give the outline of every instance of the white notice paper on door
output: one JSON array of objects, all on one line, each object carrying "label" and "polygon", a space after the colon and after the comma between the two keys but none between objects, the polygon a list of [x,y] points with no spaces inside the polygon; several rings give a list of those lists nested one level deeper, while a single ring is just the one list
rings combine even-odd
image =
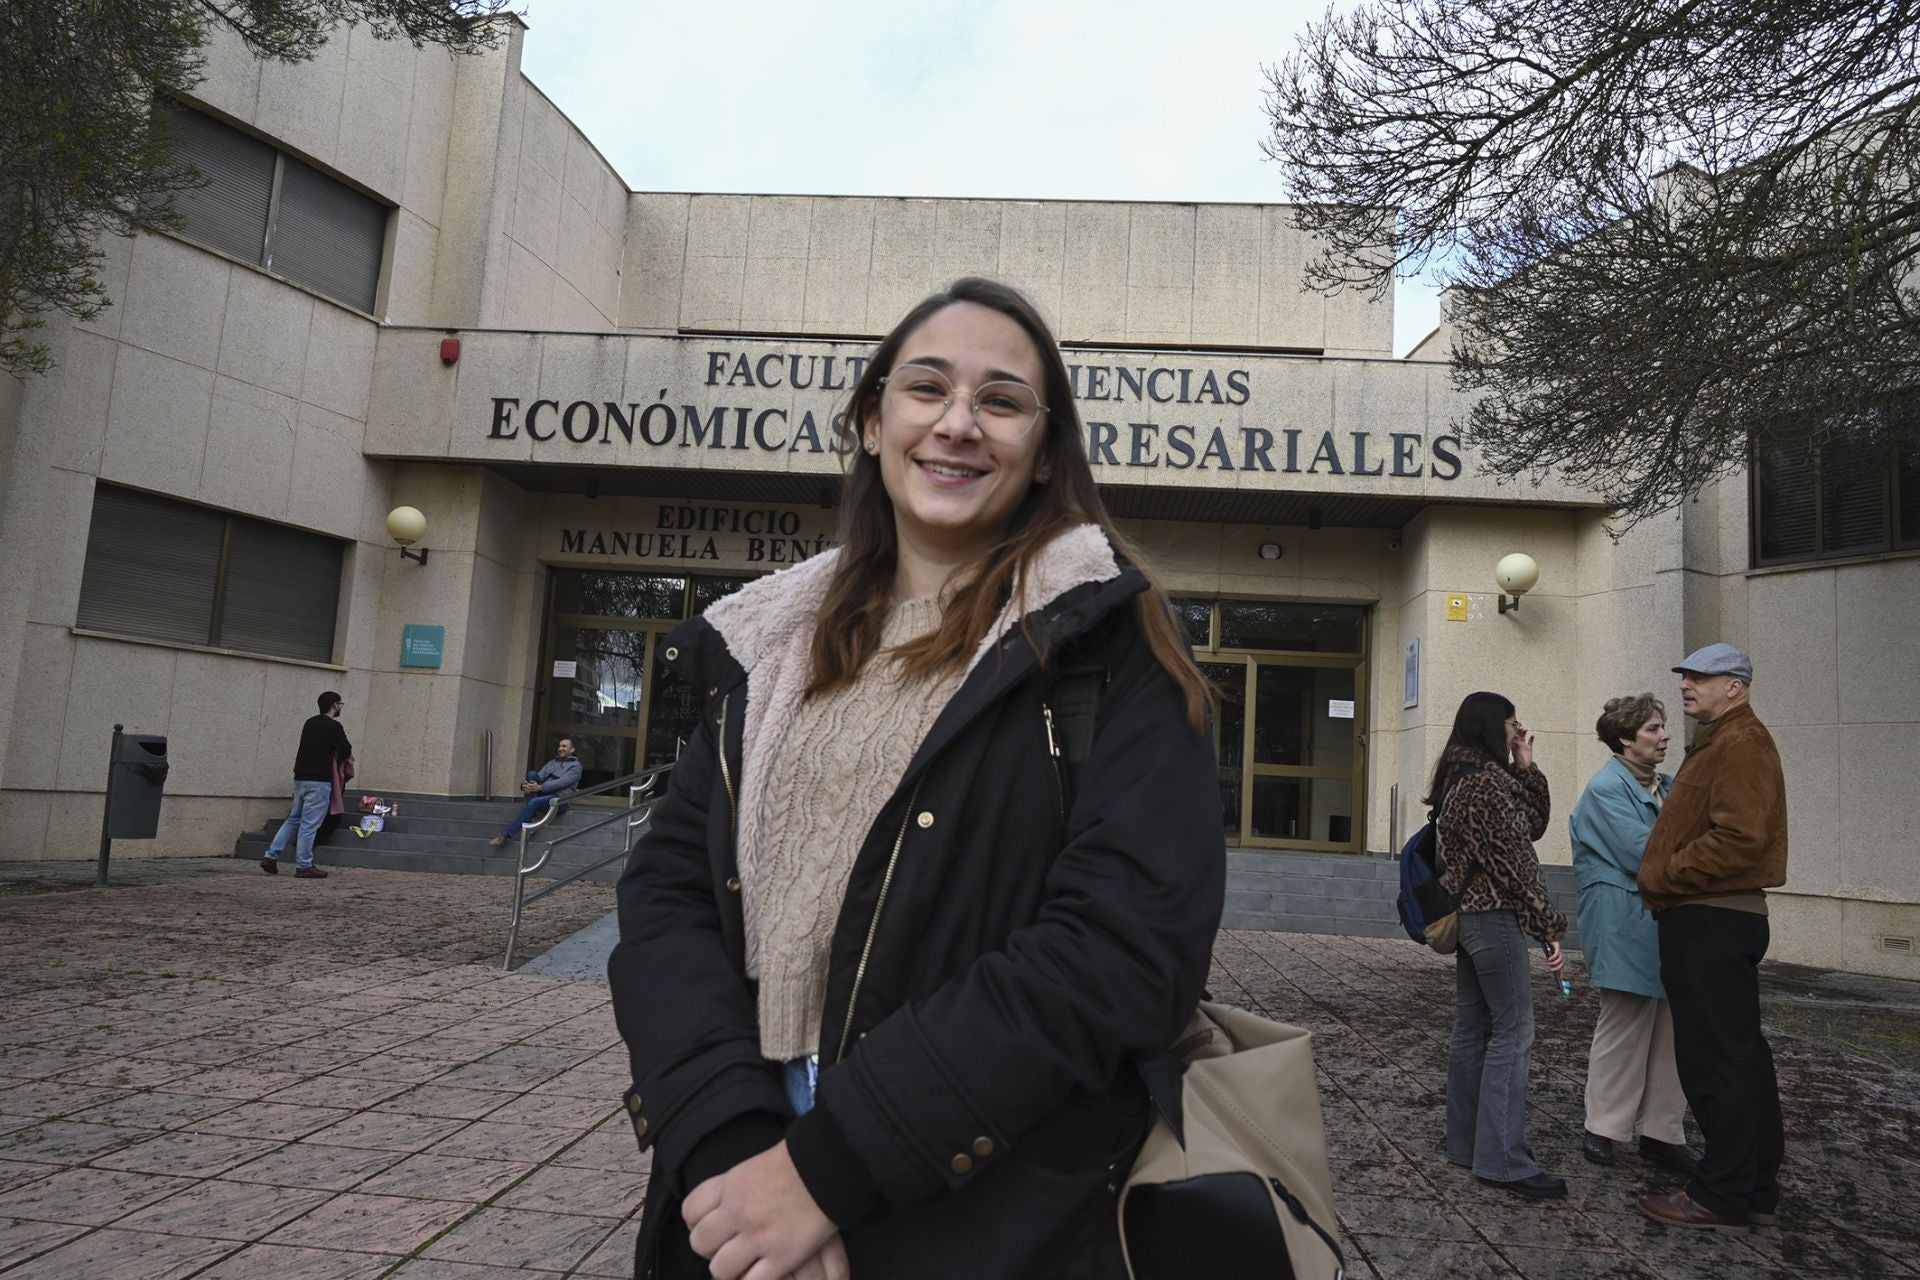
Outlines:
[{"label": "white notice paper on door", "polygon": [[577,672],[577,662],[573,660],[556,660],[553,662],[552,677],[558,679],[575,679]]},{"label": "white notice paper on door", "polygon": [[1355,719],[1355,702],[1351,700],[1329,700],[1329,718],[1342,719]]}]

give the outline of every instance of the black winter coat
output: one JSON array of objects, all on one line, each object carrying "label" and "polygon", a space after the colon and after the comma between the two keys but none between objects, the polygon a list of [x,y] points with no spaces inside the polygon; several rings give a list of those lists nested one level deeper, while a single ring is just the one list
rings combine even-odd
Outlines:
[{"label": "black winter coat", "polygon": [[[873,1197],[858,1221],[837,1219],[858,1280],[1121,1276],[1114,1195],[1147,1129],[1147,1103],[1132,1062],[1172,1043],[1200,998],[1224,899],[1224,856],[1215,757],[1209,738],[1187,728],[1181,692],[1148,651],[1134,608],[1145,579],[1126,567],[1116,579],[1076,586],[1027,619],[1047,665],[1015,630],[975,666],[920,746],[856,856],[831,945],[816,1109],[787,1132],[810,1188],[822,1165],[801,1163],[800,1126],[810,1126],[809,1152],[836,1154]],[[755,996],[746,975],[733,808],[741,763],[745,673],[704,617],[675,630],[664,653],[677,672],[708,693],[708,707],[618,885],[621,940],[608,962],[614,1009],[633,1064],[627,1112],[654,1165],[637,1250],[637,1274],[648,1275],[664,1232],[677,1228],[686,1161],[702,1139],[752,1113],[790,1118],[779,1067],[760,1057]],[[1066,787],[1051,749],[1044,711],[1059,670],[1090,665],[1107,673],[1087,761]]]}]

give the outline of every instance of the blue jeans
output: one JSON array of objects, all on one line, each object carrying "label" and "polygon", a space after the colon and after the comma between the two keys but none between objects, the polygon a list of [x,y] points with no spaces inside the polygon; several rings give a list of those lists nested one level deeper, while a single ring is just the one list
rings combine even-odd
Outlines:
[{"label": "blue jeans", "polygon": [[1448,1057],[1447,1110],[1447,1159],[1470,1168],[1481,1177],[1501,1181],[1525,1179],[1541,1172],[1524,1137],[1529,1054],[1534,1032],[1529,963],[1531,946],[1514,911],[1461,912],[1456,960],[1456,1010]]},{"label": "blue jeans", "polygon": [[[552,796],[535,794],[528,797],[521,811],[501,834],[510,839],[518,835],[522,826],[548,808],[552,803]],[[535,772],[530,771],[525,774],[525,781],[534,782],[539,781],[539,775]]]},{"label": "blue jeans", "polygon": [[819,1074],[817,1055],[809,1055],[782,1063],[783,1083],[789,1103],[797,1117],[805,1114],[812,1109],[816,1097]]},{"label": "blue jeans", "polygon": [[291,811],[271,842],[265,857],[276,861],[297,829],[296,868],[307,868],[313,865],[313,845],[317,831],[327,814],[331,804],[332,784],[325,781],[295,780]]}]

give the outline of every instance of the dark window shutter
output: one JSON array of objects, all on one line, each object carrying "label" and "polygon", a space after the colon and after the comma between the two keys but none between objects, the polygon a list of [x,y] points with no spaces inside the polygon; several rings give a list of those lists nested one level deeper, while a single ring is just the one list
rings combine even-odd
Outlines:
[{"label": "dark window shutter", "polygon": [[334,539],[264,522],[235,518],[228,568],[219,646],[320,662],[331,662],[342,564],[342,544]]},{"label": "dark window shutter", "polygon": [[226,519],[224,514],[102,484],[96,488],[77,622],[82,628],[196,645],[210,644],[215,587]]},{"label": "dark window shutter", "polygon": [[1841,439],[1829,443],[1821,450],[1821,550],[1828,555],[1885,550],[1889,545],[1888,514],[1888,451],[1883,439]]},{"label": "dark window shutter", "polygon": [[1907,548],[1920,546],[1920,421],[1907,426],[1899,447],[1899,460],[1897,476],[1898,524],[1896,531],[1896,545]]},{"label": "dark window shutter", "polygon": [[193,240],[257,265],[261,263],[273,181],[275,148],[197,111],[175,106],[171,121],[177,156],[193,166],[207,181],[206,185],[175,194],[174,206],[184,220],[183,233]]},{"label": "dark window shutter", "polygon": [[289,157],[285,161],[279,203],[271,239],[269,269],[362,312],[373,313],[383,248],[387,209],[377,202]]},{"label": "dark window shutter", "polygon": [[1812,450],[1800,444],[1774,446],[1760,450],[1757,462],[1758,560],[1765,563],[1813,555],[1819,550],[1815,520],[1817,471]]}]

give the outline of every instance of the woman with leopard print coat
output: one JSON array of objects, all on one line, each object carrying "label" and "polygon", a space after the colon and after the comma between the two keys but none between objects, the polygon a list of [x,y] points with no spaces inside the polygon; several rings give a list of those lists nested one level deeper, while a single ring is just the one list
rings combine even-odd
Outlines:
[{"label": "woman with leopard print coat", "polygon": [[1557,975],[1564,964],[1557,941],[1566,933],[1568,919],[1551,905],[1533,843],[1545,833],[1550,815],[1548,780],[1533,762],[1534,742],[1518,721],[1513,703],[1497,693],[1476,692],[1463,699],[1426,800],[1435,810],[1442,883],[1459,903],[1459,943],[1456,955],[1456,1008],[1448,1061],[1447,1159],[1472,1170],[1479,1181],[1534,1201],[1565,1197],[1565,1180],[1545,1173],[1532,1155],[1523,1131],[1533,1019],[1528,960],[1536,939],[1544,948],[1548,968]]}]

